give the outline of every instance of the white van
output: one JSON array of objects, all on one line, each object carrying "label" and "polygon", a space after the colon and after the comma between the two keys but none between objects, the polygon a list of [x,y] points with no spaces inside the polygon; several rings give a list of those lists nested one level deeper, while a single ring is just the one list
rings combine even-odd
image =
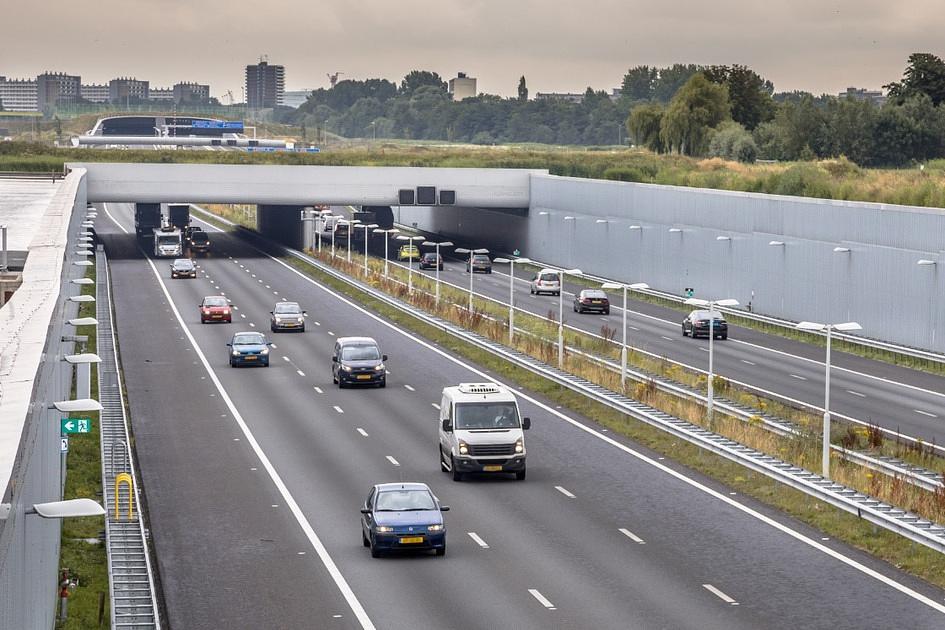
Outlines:
[{"label": "white van", "polygon": [[521,417],[515,396],[506,388],[494,383],[464,383],[443,389],[439,417],[439,453],[441,470],[452,473],[453,481],[461,481],[464,473],[473,472],[498,473],[514,473],[518,480],[524,480],[526,475],[526,454],[524,438],[524,430],[530,429],[530,419]]},{"label": "white van", "polygon": [[561,289],[559,272],[552,269],[542,269],[532,279],[530,285],[530,293],[535,295],[543,293],[549,293],[556,296],[560,294]]}]

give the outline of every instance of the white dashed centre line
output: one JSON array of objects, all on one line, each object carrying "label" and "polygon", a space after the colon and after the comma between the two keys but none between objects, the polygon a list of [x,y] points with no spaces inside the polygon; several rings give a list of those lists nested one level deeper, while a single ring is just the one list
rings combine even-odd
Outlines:
[{"label": "white dashed centre line", "polygon": [[569,498],[575,498],[575,495],[570,492],[566,489],[561,486],[555,486],[555,489],[564,495]]},{"label": "white dashed centre line", "polygon": [[270,289],[271,289],[271,286],[269,285],[265,285],[265,288]]},{"label": "white dashed centre line", "polygon": [[793,374],[790,374],[790,376],[796,379],[801,380],[807,380],[807,378],[805,377]]},{"label": "white dashed centre line", "polygon": [[315,325],[317,326],[321,326],[321,323],[317,321],[315,321],[313,320]]},{"label": "white dashed centre line", "polygon": [[628,328],[635,331],[639,331],[639,328],[638,328],[634,326],[628,325]]},{"label": "white dashed centre line", "polygon": [[715,595],[727,603],[731,605],[735,606],[739,605],[737,601],[732,598],[717,588],[710,584],[703,584],[702,586]]},{"label": "white dashed centre line", "polygon": [[320,387],[316,386],[313,387],[313,388],[315,392],[319,394],[323,394],[324,393],[322,389]]},{"label": "white dashed centre line", "polygon": [[845,390],[850,394],[859,397],[865,398],[866,396],[867,395],[851,390]]},{"label": "white dashed centre line", "polygon": [[488,549],[489,545],[475,532],[468,532],[468,534],[473,541],[477,543],[480,547],[484,549]]},{"label": "white dashed centre line", "polygon": [[431,406],[438,410],[442,409],[441,408],[439,404],[435,403],[431,403]]},{"label": "white dashed centre line", "polygon": [[702,347],[699,348],[701,351],[708,352],[710,351],[706,348]]},{"label": "white dashed centre line", "polygon": [[335,405],[334,408],[335,409],[337,413],[342,414],[344,413],[343,409],[339,406]]},{"label": "white dashed centre line", "polygon": [[369,434],[362,428],[359,427],[356,429],[358,433],[364,437],[368,437]]},{"label": "white dashed centre line", "polygon": [[748,365],[752,365],[752,366],[756,365],[755,363],[747,360],[741,360],[741,362],[746,364]]},{"label": "white dashed centre line", "polygon": [[290,360],[288,356],[283,356],[282,358],[287,362],[291,361]]},{"label": "white dashed centre line", "polygon": [[387,454],[386,458],[392,465],[396,466],[400,466],[399,462],[393,457]]},{"label": "white dashed centre line", "polygon": [[304,378],[305,374],[303,371],[299,370],[297,370],[297,373]]},{"label": "white dashed centre line", "polygon": [[242,313],[240,313],[240,317],[245,319],[246,317],[246,315]]},{"label": "white dashed centre line", "polygon": [[415,388],[407,384],[404,384],[405,389],[412,392],[416,391]]},{"label": "white dashed centre line", "polygon": [[935,414],[934,414],[924,411],[916,409],[912,410],[919,414],[929,417],[935,418],[939,417]]},{"label": "white dashed centre line", "polygon": [[332,331],[328,331],[328,334],[332,336],[334,336],[334,333]]},{"label": "white dashed centre line", "polygon": [[645,544],[645,541],[634,534],[628,530],[624,528],[620,528],[619,531],[630,539],[638,544]]},{"label": "white dashed centre line", "polygon": [[557,610],[552,603],[536,589],[531,588],[527,590],[539,603],[547,609],[552,610]]},{"label": "white dashed centre line", "polygon": [[255,327],[255,323],[251,322],[249,324],[250,327]]},{"label": "white dashed centre line", "polygon": [[664,340],[673,341],[673,339],[667,336],[662,336],[661,334],[661,336]]}]

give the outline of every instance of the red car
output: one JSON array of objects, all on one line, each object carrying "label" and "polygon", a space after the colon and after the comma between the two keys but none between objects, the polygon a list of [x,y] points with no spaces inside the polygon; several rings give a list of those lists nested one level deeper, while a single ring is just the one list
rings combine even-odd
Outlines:
[{"label": "red car", "polygon": [[198,306],[200,310],[201,323],[218,322],[232,323],[232,319],[231,306],[225,297],[221,296],[206,296]]}]

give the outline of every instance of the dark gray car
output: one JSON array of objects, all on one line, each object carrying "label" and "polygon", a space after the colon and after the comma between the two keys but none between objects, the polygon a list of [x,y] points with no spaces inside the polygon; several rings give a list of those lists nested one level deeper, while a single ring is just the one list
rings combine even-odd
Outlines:
[{"label": "dark gray car", "polygon": [[376,341],[369,337],[342,337],[337,340],[333,349],[331,366],[333,381],[341,388],[353,384],[374,385],[381,388],[386,387],[386,365],[387,355],[382,355]]}]

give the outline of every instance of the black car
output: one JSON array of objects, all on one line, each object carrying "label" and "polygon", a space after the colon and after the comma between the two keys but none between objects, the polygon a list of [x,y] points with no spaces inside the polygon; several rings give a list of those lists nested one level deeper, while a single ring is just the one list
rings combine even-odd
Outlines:
[{"label": "black car", "polygon": [[386,367],[384,363],[387,359],[387,355],[381,355],[377,342],[373,338],[367,337],[343,337],[336,340],[332,355],[332,373],[333,381],[341,388],[351,384],[375,385],[382,388],[386,387]]},{"label": "black car", "polygon": [[492,267],[491,260],[487,254],[473,254],[471,258],[466,260],[466,271],[469,272],[472,266],[472,273],[480,272],[490,274],[492,273]]},{"label": "black car", "polygon": [[431,269],[438,268],[439,270],[443,270],[443,260],[441,256],[434,252],[427,252],[422,255],[419,262],[419,269]]},{"label": "black car", "polygon": [[170,264],[171,272],[171,278],[196,278],[197,273],[195,263],[190,259],[182,258],[180,259],[176,259]]},{"label": "black car", "polygon": [[574,311],[579,313],[590,312],[598,312],[606,315],[610,315],[610,306],[609,299],[605,292],[599,289],[585,289],[575,296],[573,305]]},{"label": "black car", "polygon": [[209,252],[210,248],[210,239],[208,233],[197,228],[195,228],[191,233],[188,239],[188,242],[191,252],[196,253],[201,253],[205,254]]},{"label": "black car", "polygon": [[[704,336],[708,338],[709,332],[710,312],[705,310],[694,310],[682,321],[682,332],[683,336],[690,336],[694,338],[698,336]],[[728,332],[727,323],[720,312],[714,311],[712,315],[714,335],[715,338],[727,339]]]}]

